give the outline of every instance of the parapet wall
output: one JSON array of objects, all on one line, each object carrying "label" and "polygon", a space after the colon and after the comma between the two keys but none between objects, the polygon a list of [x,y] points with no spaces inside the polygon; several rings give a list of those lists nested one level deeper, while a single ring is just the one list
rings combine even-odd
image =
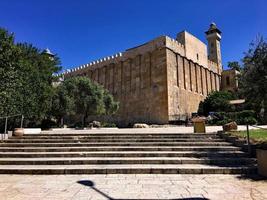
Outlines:
[{"label": "parapet wall", "polygon": [[[156,49],[159,48],[168,48],[175,52],[184,57],[186,57],[185,45],[184,45],[176,40],[167,36],[161,36],[149,42],[139,46],[132,48],[125,50],[127,51],[117,53],[113,55],[102,58],[80,66],[69,69],[62,73],[56,76],[63,75],[66,77],[74,76],[79,75],[85,75],[83,74],[89,71],[87,70],[94,70],[101,67],[127,60],[127,59],[137,57],[135,56],[141,55],[147,52],[151,52]],[[215,73],[221,73],[221,72],[218,68],[218,64],[212,61],[207,58],[207,62],[208,64],[207,66],[203,65],[202,66],[209,69]],[[195,60],[191,60],[194,62],[200,64]]]}]

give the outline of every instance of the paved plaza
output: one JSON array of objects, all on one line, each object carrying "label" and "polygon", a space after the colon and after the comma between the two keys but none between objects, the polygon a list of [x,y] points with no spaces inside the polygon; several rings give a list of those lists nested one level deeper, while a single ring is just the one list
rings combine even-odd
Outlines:
[{"label": "paved plaza", "polygon": [[205,199],[232,200],[236,199],[253,200],[262,200],[267,199],[267,180],[262,180],[258,178],[246,178],[235,175],[158,175],[148,175],[134,174],[130,175],[118,174],[113,175],[35,175],[0,175],[0,199],[3,200],[61,200],[66,199],[89,200],[103,200],[110,199],[129,200],[138,199],[142,200],[147,199],[159,199],[163,200],[180,199]]},{"label": "paved plaza", "polygon": [[[109,133],[113,132],[118,133],[134,133],[132,134],[139,133],[167,133],[191,133],[195,132],[193,126],[170,126],[168,125],[164,126],[160,126],[154,125],[157,127],[149,128],[98,128],[82,130],[75,130],[75,133]],[[57,128],[52,131],[43,131],[43,133],[69,133],[73,133],[74,129],[64,128]],[[206,126],[206,132],[209,133],[220,131],[223,131],[222,126]],[[247,129],[245,125],[238,125],[238,130],[242,131]],[[262,125],[258,127],[264,128],[267,128],[267,125]],[[250,130],[254,129],[258,129],[258,128],[250,126],[249,127]]]}]

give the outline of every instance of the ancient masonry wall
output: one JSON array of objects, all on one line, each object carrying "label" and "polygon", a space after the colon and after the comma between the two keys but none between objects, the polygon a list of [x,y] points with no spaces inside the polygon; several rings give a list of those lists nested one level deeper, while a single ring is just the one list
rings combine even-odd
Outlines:
[{"label": "ancient masonry wall", "polygon": [[169,121],[183,119],[189,114],[197,111],[200,100],[201,102],[207,95],[207,94],[214,90],[218,91],[220,88],[220,71],[218,68],[217,64],[210,61],[208,61],[208,66],[202,66],[195,62],[186,58],[182,52],[181,48],[184,48],[177,41],[173,39],[167,38],[167,52],[168,92],[168,109]]},{"label": "ancient masonry wall", "polygon": [[129,123],[140,122],[150,123],[150,122],[162,124],[163,123],[168,123],[168,107],[166,65],[166,49],[164,48],[165,44],[165,37],[160,37],[158,38],[138,47],[130,49],[122,53],[96,61],[87,65],[77,68],[64,74],[65,78],[76,76],[88,76],[94,81],[100,84],[110,91],[120,103],[120,108],[118,112],[115,116],[112,116],[112,120],[123,125],[128,125]]},{"label": "ancient masonry wall", "polygon": [[147,43],[110,57],[104,58],[68,71],[63,74],[65,78],[76,76],[87,76],[92,80],[100,84],[105,88],[109,90],[120,103],[120,108],[117,114],[111,117],[105,117],[105,120],[116,122],[123,126],[137,122],[165,124],[172,120],[176,120],[197,110],[199,102],[212,90],[219,90],[220,82],[220,73],[216,64],[209,61],[207,66],[201,66],[195,62],[186,58],[184,46],[175,40],[165,36],[162,36]]}]

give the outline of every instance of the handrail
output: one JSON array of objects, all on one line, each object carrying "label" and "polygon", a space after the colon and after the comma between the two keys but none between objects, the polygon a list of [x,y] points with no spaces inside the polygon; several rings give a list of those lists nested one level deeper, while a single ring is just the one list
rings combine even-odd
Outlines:
[{"label": "handrail", "polygon": [[0,118],[1,119],[9,118],[18,116],[22,116],[24,114],[16,114],[18,115],[13,115],[1,117]]},{"label": "handrail", "polygon": [[0,117],[0,119],[5,119],[5,125],[4,132],[5,133],[1,134],[1,140],[2,142],[5,138],[6,140],[7,128],[8,122],[8,118],[17,117],[17,116],[21,116],[21,121],[20,126],[22,129],[23,125],[24,115],[23,114],[19,114],[17,115],[13,115],[2,117]]}]

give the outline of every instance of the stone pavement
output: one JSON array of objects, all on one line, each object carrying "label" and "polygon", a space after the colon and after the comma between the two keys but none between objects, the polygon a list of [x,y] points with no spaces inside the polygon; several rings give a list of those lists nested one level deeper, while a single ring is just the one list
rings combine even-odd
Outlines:
[{"label": "stone pavement", "polygon": [[180,199],[193,199],[197,200],[205,199],[232,200],[236,199],[257,200],[262,200],[267,199],[267,180],[258,180],[230,175],[145,175],[135,174],[129,175],[118,174],[114,175],[51,175],[47,176],[41,175],[0,175],[0,200],[37,200],[62,200],[66,199],[89,200],[104,200],[108,199],[129,200],[159,199],[163,200]]},{"label": "stone pavement", "polygon": [[[189,127],[181,126],[172,126],[166,125],[166,126],[154,128],[102,128],[98,128],[83,130],[75,130],[67,128],[57,128],[53,130],[55,131],[43,131],[43,133],[65,133],[63,134],[69,133],[73,133],[74,130],[75,132],[76,133],[112,133],[110,132],[119,133],[134,133],[132,134],[139,133],[191,133],[195,132],[193,126],[187,126]],[[220,131],[222,131],[222,126],[206,126],[206,132],[209,133]],[[242,125],[238,125],[238,130],[243,131],[241,130],[246,130],[246,126]],[[267,128],[267,125],[263,125],[259,127],[266,128]],[[250,126],[249,129],[257,129],[257,128]]]}]

